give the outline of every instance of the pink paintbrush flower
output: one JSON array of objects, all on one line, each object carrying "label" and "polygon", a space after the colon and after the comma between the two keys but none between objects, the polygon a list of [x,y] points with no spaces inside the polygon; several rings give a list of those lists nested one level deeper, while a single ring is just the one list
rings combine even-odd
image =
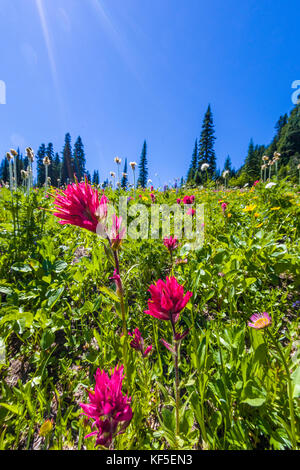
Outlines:
[{"label": "pink paintbrush flower", "polygon": [[187,292],[184,296],[184,290],[183,286],[179,284],[175,277],[167,277],[165,282],[159,279],[155,285],[151,285],[149,289],[152,298],[148,300],[148,310],[143,313],[145,313],[161,320],[171,321],[174,325],[178,321],[180,313],[185,307],[192,295],[192,292]]},{"label": "pink paintbrush flower", "polygon": [[116,292],[118,296],[122,295],[123,291],[122,283],[120,275],[118,274],[116,269],[115,268],[113,276],[109,278],[115,281],[116,288]]},{"label": "pink paintbrush flower", "polygon": [[124,228],[121,229],[122,219],[122,217],[117,217],[114,213],[112,216],[112,226],[110,231],[108,234],[108,238],[109,238],[111,242],[111,246],[113,250],[118,250],[121,244],[125,234],[126,229]]},{"label": "pink paintbrush flower", "polygon": [[96,427],[97,429],[85,437],[87,438],[93,435],[97,435],[96,445],[104,445],[108,448],[114,436],[123,432],[129,424],[133,415],[132,410],[130,405],[131,399],[122,393],[122,384],[124,377],[123,373],[124,366],[116,367],[113,372],[111,370],[111,377],[104,371],[97,369],[95,377],[96,382],[94,391],[89,391],[89,404],[80,403],[84,415],[94,420],[92,427]]},{"label": "pink paintbrush flower", "polygon": [[223,213],[225,212],[228,205],[227,203],[223,202],[221,206]]},{"label": "pink paintbrush flower", "polygon": [[196,212],[195,209],[192,208],[188,209],[187,214],[188,215],[193,215],[191,216],[195,215]]},{"label": "pink paintbrush flower", "polygon": [[145,357],[149,354],[152,349],[152,345],[148,346],[145,350],[144,341],[144,340],[139,329],[137,328],[136,327],[133,334],[129,332],[128,333],[133,339],[130,344],[131,347],[136,350],[141,352],[143,357]]},{"label": "pink paintbrush flower", "polygon": [[184,196],[183,201],[184,204],[193,204],[195,200],[195,196],[193,195],[189,196]]},{"label": "pink paintbrush flower", "polygon": [[169,238],[167,237],[164,238],[163,242],[165,246],[169,251],[170,253],[176,249],[178,248],[178,239],[175,237],[170,236]]},{"label": "pink paintbrush flower", "polygon": [[54,203],[57,210],[54,215],[62,220],[59,221],[60,224],[69,224],[84,228],[95,233],[99,222],[101,222],[105,216],[107,209],[107,198],[103,195],[100,202],[98,193],[96,189],[94,190],[90,184],[87,181],[79,183],[76,178],[76,183],[67,186],[65,190],[60,193],[57,191],[56,197]]},{"label": "pink paintbrush flower", "polygon": [[264,313],[254,314],[250,317],[251,322],[248,322],[248,326],[249,326],[256,329],[261,329],[267,327],[271,324],[272,321],[270,316],[269,316],[267,312],[262,312]]}]

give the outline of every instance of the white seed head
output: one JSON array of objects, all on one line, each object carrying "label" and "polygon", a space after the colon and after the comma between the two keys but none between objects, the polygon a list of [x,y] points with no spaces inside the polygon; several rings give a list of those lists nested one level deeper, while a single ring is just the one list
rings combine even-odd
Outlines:
[{"label": "white seed head", "polygon": [[209,168],[209,164],[205,163],[203,163],[201,167],[201,171],[204,171]]},{"label": "white seed head", "polygon": [[32,162],[34,161],[34,153],[31,147],[27,147],[26,149],[26,153],[29,160]]}]

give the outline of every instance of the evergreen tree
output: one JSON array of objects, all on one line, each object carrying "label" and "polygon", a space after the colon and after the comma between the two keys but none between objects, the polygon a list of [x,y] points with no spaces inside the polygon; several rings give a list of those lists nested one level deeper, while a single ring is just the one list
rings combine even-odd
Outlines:
[{"label": "evergreen tree", "polygon": [[247,176],[247,181],[250,183],[260,178],[262,161],[262,157],[264,154],[266,149],[264,145],[258,145],[254,146],[253,139],[251,139],[249,144],[248,151],[244,166],[243,171]]},{"label": "evergreen tree", "polygon": [[224,165],[223,173],[225,171],[229,171],[229,177],[233,176],[232,175],[232,166],[230,157],[229,154],[226,158]]},{"label": "evergreen tree", "polygon": [[84,178],[85,172],[86,159],[85,156],[84,148],[81,137],[79,136],[76,141],[74,147],[74,159],[75,173],[79,181],[83,178]]},{"label": "evergreen tree", "polygon": [[145,140],[143,145],[142,152],[140,160],[139,169],[139,176],[137,184],[141,187],[146,189],[147,185],[148,173],[147,160],[147,147],[146,140]]},{"label": "evergreen tree", "polygon": [[209,105],[204,117],[199,143],[198,168],[198,172],[200,175],[202,163],[206,163],[209,164],[208,173],[211,178],[215,177],[216,167],[216,157],[214,149],[214,142],[216,138],[214,135],[215,134],[213,121],[213,117],[210,105]]},{"label": "evergreen tree", "polygon": [[103,183],[103,187],[102,185],[103,189],[104,189],[108,187],[109,185],[109,180],[107,179],[105,179]]},{"label": "evergreen tree", "polygon": [[127,189],[128,182],[127,167],[127,159],[126,157],[124,167],[123,174],[121,182],[121,186],[123,189]]},{"label": "evergreen tree", "polygon": [[19,187],[22,183],[21,170],[25,169],[24,168],[23,156],[22,155],[20,152],[20,150],[18,147],[17,152],[16,160],[17,174],[17,184]]},{"label": "evergreen tree", "polygon": [[197,167],[198,159],[198,144],[197,139],[196,139],[192,156],[192,158],[189,170],[187,176],[187,182],[190,183],[194,182],[195,179],[198,166]]},{"label": "evergreen tree", "polygon": [[[43,163],[43,161],[46,155],[46,148],[45,143],[41,144],[38,150],[36,155],[37,169],[37,185],[41,187],[42,186],[44,185],[45,181],[45,167]],[[28,167],[28,162],[27,165]]]},{"label": "evergreen tree", "polygon": [[62,180],[61,179],[62,167],[62,162],[61,164],[59,153],[56,153],[53,161],[52,168],[52,175],[51,173],[52,180],[52,184],[56,187],[58,187],[58,179]]},{"label": "evergreen tree", "polygon": [[280,164],[287,165],[290,161],[291,157],[295,157],[296,155],[298,161],[300,158],[300,104],[297,104],[291,112],[287,122],[281,129],[280,136],[277,150],[281,153]]},{"label": "evergreen tree", "polygon": [[51,184],[55,183],[54,182],[54,174],[53,176],[54,170],[53,166],[54,160],[54,153],[53,144],[51,143],[49,143],[46,149],[46,155],[50,160],[50,164],[48,168],[48,178],[49,176],[51,180]]},{"label": "evergreen tree", "polygon": [[285,114],[284,115],[280,117],[275,126],[276,133],[271,143],[267,149],[265,154],[271,157],[272,157],[274,153],[278,150],[278,147],[279,141],[282,135],[282,131],[288,120],[288,116],[289,115]]},{"label": "evergreen tree", "polygon": [[0,170],[0,179],[7,183],[9,182],[9,164],[7,158],[4,157],[1,163]]},{"label": "evergreen tree", "polygon": [[253,139],[251,138],[248,148],[248,151],[247,156],[245,160],[244,171],[246,172],[250,179],[254,177],[253,173],[255,172],[255,152]]},{"label": "evergreen tree", "polygon": [[98,170],[94,170],[93,174],[92,183],[96,185],[99,185],[100,180],[99,176],[99,172]]},{"label": "evergreen tree", "polygon": [[87,179],[88,183],[91,183],[91,179],[92,181],[90,173],[87,169],[85,175],[85,176]]},{"label": "evergreen tree", "polygon": [[72,156],[71,137],[69,133],[68,132],[65,136],[65,142],[62,154],[63,158],[62,165],[62,179],[61,183],[63,184],[67,184],[68,179],[70,183],[72,180],[73,182],[74,174],[74,168]]}]

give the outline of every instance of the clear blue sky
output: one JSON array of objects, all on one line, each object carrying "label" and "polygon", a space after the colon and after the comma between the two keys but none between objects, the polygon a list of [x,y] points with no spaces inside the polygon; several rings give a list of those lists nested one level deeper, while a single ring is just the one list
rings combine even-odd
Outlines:
[{"label": "clear blue sky", "polygon": [[139,161],[143,140],[148,140],[149,176],[157,185],[187,174],[195,139],[200,133],[203,116],[209,102],[213,110],[217,141],[215,145],[218,163],[221,168],[228,153],[236,169],[243,162],[251,136],[257,144],[269,143],[273,135],[275,123],[280,115],[293,109],[291,83],[300,78],[299,61],[299,1],[269,0],[7,0],[1,0],[0,19],[0,79],[6,83],[6,105],[0,105],[0,153],[1,157],[10,147],[24,148],[29,145],[36,150],[41,143],[53,142],[56,151],[62,151],[65,133],[70,132],[73,143],[79,134],[83,138],[88,161],[88,170],[99,169],[102,181],[115,166],[113,159],[117,155],[123,159]]}]

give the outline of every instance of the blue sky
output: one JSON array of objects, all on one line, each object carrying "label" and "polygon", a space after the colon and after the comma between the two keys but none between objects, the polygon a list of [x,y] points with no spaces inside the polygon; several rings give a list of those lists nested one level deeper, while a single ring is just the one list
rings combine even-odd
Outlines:
[{"label": "blue sky", "polygon": [[299,60],[299,1],[278,0],[107,0],[1,0],[0,21],[0,79],[6,83],[6,105],[0,105],[0,156],[4,155],[9,148],[18,146],[22,149],[29,145],[36,150],[41,143],[53,142],[56,151],[61,151],[65,133],[70,132],[73,143],[79,134],[83,138],[90,171],[99,168],[101,181],[114,169],[114,156],[139,161],[144,138],[148,142],[149,176],[156,185],[164,184],[187,173],[195,140],[200,134],[203,116],[210,102],[212,108],[217,138],[215,146],[218,164],[221,168],[228,153],[237,169],[246,155],[250,137],[258,144],[269,143],[274,133],[274,126],[279,116],[292,109],[292,81],[300,79]]}]

